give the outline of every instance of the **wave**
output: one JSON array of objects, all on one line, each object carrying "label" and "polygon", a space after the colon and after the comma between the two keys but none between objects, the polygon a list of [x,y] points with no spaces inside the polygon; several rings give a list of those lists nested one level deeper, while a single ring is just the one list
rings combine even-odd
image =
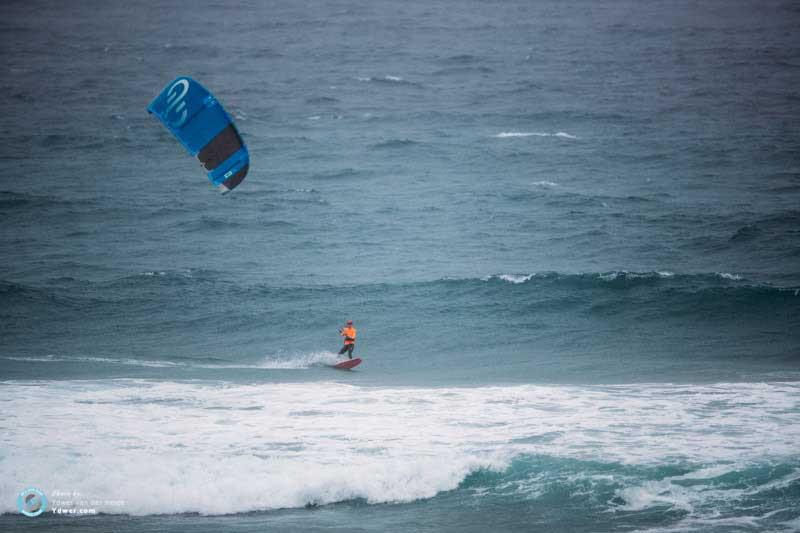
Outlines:
[{"label": "wave", "polygon": [[361,170],[347,167],[349,168],[333,169],[325,171],[317,172],[311,175],[311,179],[318,180],[332,180],[356,177],[359,177],[365,173]]},{"label": "wave", "polygon": [[338,361],[338,356],[335,352],[321,351],[291,356],[284,358],[266,358],[253,366],[254,368],[269,369],[305,369],[322,366],[328,366],[334,364]]},{"label": "wave", "polygon": [[138,366],[152,368],[165,368],[187,366],[183,363],[164,360],[150,360],[126,358],[101,357],[85,356],[76,356],[72,357],[53,355],[46,355],[44,356],[0,356],[0,359],[23,362],[54,363],[77,363],[108,364],[130,366]]},{"label": "wave", "polygon": [[128,137],[116,136],[104,136],[59,134],[52,133],[35,137],[36,144],[51,151],[64,150],[84,150],[108,148],[114,146],[126,146],[134,141]]},{"label": "wave", "polygon": [[283,57],[283,54],[271,48],[265,47],[260,48],[254,48],[250,49],[250,51],[246,53],[247,56],[256,59],[274,59]]},{"label": "wave", "polygon": [[[567,274],[549,271],[526,274],[495,274],[482,277],[481,281],[500,280],[517,284],[537,279],[557,281],[567,284],[581,285],[592,284],[603,287],[605,282],[616,282],[637,284],[642,281],[676,280],[691,283],[696,283],[702,281],[713,285],[718,280],[735,281],[747,281],[741,275],[724,272],[709,274],[702,273],[698,274],[683,274],[677,275],[673,272],[666,270],[638,272],[632,271],[621,270],[593,273]],[[775,290],[793,290],[793,288],[780,288],[774,287]],[[771,287],[765,285],[761,287],[766,289]]]},{"label": "wave", "polygon": [[94,208],[98,205],[95,200],[87,199],[82,199],[66,200],[55,196],[41,195],[8,191],[0,191],[0,210],[21,208],[28,209],[34,208],[39,209],[66,208]]},{"label": "wave", "polygon": [[231,218],[224,218],[216,216],[203,215],[198,218],[186,220],[182,220],[174,224],[174,227],[187,231],[206,231],[223,230],[221,231],[233,230],[247,227],[247,223],[241,219]]},{"label": "wave", "polygon": [[[205,215],[191,219],[175,222],[172,226],[186,233],[211,232],[223,231],[229,233],[233,230],[241,230],[257,228],[260,230],[286,228],[295,228],[297,224],[285,220],[270,218],[262,218],[263,216],[248,218],[223,217]],[[291,203],[303,203],[326,204],[327,202],[320,199],[298,198],[282,198],[278,201],[284,204]]]},{"label": "wave", "polygon": [[[336,302],[345,302],[368,331],[365,354],[381,354],[358,379],[413,384],[421,382],[463,383],[484,371],[487,358],[496,358],[490,382],[606,382],[640,380],[735,380],[755,376],[795,376],[797,339],[790,333],[800,328],[800,286],[783,286],[757,281],[751,273],[725,271],[689,274],[663,268],[652,271],[611,271],[590,273],[500,272],[488,276],[401,283],[372,283],[345,285],[273,286],[236,273],[197,270],[175,271],[155,269],[133,275],[95,282],[59,277],[40,287],[0,282],[0,334],[5,339],[3,355],[19,356],[55,353],[69,357],[85,355],[116,359],[83,364],[4,364],[1,376],[76,377],[166,375],[173,377],[221,376],[269,375],[282,369],[307,369],[328,363],[333,355],[320,351],[338,340],[329,323],[343,311]],[[426,323],[410,350],[397,336],[422,320]],[[489,327],[503,343],[484,346],[481,332]],[[270,353],[270,346],[291,346],[297,353]],[[219,360],[192,361],[192,355],[216,356]],[[317,372],[307,372],[308,378],[321,379]],[[578,355],[586,366],[575,364]]]},{"label": "wave", "polygon": [[499,274],[486,276],[481,280],[488,281],[494,279],[500,280],[515,284],[519,284],[524,283],[530,280],[538,274],[535,273],[533,274]]},{"label": "wave", "polygon": [[[8,317],[17,316],[21,309],[18,305],[28,305],[36,308],[41,316],[50,315],[58,310],[68,310],[75,311],[86,305],[91,305],[97,302],[96,298],[87,295],[77,296],[66,294],[63,291],[0,280],[0,317]],[[66,278],[62,277],[60,282],[82,284],[73,278]]]},{"label": "wave", "polygon": [[405,85],[416,86],[420,85],[416,82],[408,81],[401,77],[392,75],[383,75],[385,76],[367,77],[357,77],[356,80],[363,82],[370,82],[382,84],[395,85]]},{"label": "wave", "polygon": [[[721,515],[752,522],[752,526],[767,525],[773,515],[795,504],[792,492],[800,488],[800,462],[796,456],[777,463],[767,460],[732,463],[690,464],[674,461],[658,466],[645,466],[559,458],[551,455],[521,455],[514,458],[505,470],[472,472],[461,484],[461,490],[485,496],[500,496],[517,500],[554,500],[566,491],[574,498],[583,500],[580,506],[585,513],[628,515],[646,512],[677,513],[676,521],[684,525],[695,524],[687,530],[702,529],[696,526],[704,523],[705,528],[722,525],[726,521]],[[735,516],[740,507],[746,503],[755,516]],[[768,506],[760,504],[771,495],[775,498]],[[674,530],[685,530],[677,526]]]},{"label": "wave", "polygon": [[130,289],[144,288],[153,285],[183,287],[201,284],[205,285],[219,280],[221,273],[211,270],[191,268],[172,270],[148,270],[108,280],[97,284],[101,286],[116,289],[132,288]]},{"label": "wave", "polygon": [[[568,273],[545,271],[524,273],[514,272],[489,274],[479,278],[458,278],[448,277],[434,280],[391,284],[360,284],[344,287],[323,285],[310,287],[277,287],[259,286],[263,290],[271,293],[276,291],[291,292],[356,290],[363,291],[394,291],[420,287],[432,290],[439,288],[449,289],[454,285],[473,286],[477,283],[491,281],[500,281],[516,284],[526,284],[537,285],[545,282],[549,285],[575,289],[588,288],[621,288],[627,286],[633,287],[645,284],[677,290],[685,289],[690,292],[706,289],[738,289],[780,294],[793,292],[800,287],[792,286],[779,286],[750,279],[740,273],[722,271],[710,273],[678,273],[665,269],[652,271],[639,271],[615,270],[602,272]],[[180,282],[192,278],[205,281],[213,281],[230,277],[226,273],[202,269],[185,269],[181,270],[149,271],[117,279],[122,281],[153,277],[172,279]]]},{"label": "wave", "polygon": [[[514,202],[537,203],[543,203],[548,206],[566,208],[591,207],[616,208],[624,210],[618,215],[638,216],[639,211],[634,212],[628,207],[635,207],[640,204],[647,204],[663,201],[659,195],[647,196],[634,195],[618,196],[603,194],[581,192],[562,187],[557,183],[544,180],[530,183],[531,188],[519,188],[504,190],[497,193],[506,200]],[[661,218],[656,217],[654,221],[662,221]],[[637,222],[641,221],[640,217]]]},{"label": "wave", "polygon": [[482,65],[465,65],[463,66],[456,66],[448,67],[436,70],[432,73],[435,76],[467,75],[484,74],[491,74],[495,73],[495,70],[489,67]]},{"label": "wave", "polygon": [[470,54],[458,54],[449,56],[440,60],[441,63],[448,64],[464,65],[477,63],[483,61],[480,57]]},{"label": "wave", "polygon": [[750,245],[753,241],[764,240],[784,240],[789,241],[789,246],[796,248],[795,244],[800,232],[797,228],[800,227],[800,211],[794,210],[787,210],[762,217],[742,226],[730,237],[729,242],[733,245],[741,244]]},{"label": "wave", "polygon": [[748,225],[742,227],[738,229],[734,235],[729,239],[732,241],[747,241],[752,240],[756,238],[760,235],[761,231],[757,226],[753,225]]},{"label": "wave", "polygon": [[529,137],[558,137],[568,139],[578,139],[578,137],[565,132],[557,132],[553,133],[541,132],[501,132],[494,135],[495,138],[506,138]]},{"label": "wave", "polygon": [[316,105],[327,105],[336,104],[340,102],[338,98],[326,96],[317,96],[315,97],[310,97],[305,100],[305,104]]},{"label": "wave", "polygon": [[[242,284],[228,273],[204,269],[161,270],[154,269],[120,277],[96,282],[60,277],[41,287],[0,280],[0,291],[5,297],[0,309],[10,310],[26,300],[34,303],[39,300],[72,304],[83,302],[94,305],[101,302],[106,289],[114,290],[114,296],[108,302],[117,303],[130,292],[130,297],[138,297],[138,291],[156,285],[162,289],[174,288],[174,294],[184,304],[187,286],[203,290],[198,295],[225,294],[226,298],[243,299],[254,302],[264,297],[283,299],[330,297],[325,295],[347,292],[398,299],[422,289],[427,297],[455,299],[474,296],[476,289],[486,301],[503,300],[511,295],[502,287],[509,285],[519,288],[513,294],[522,295],[519,290],[529,291],[543,302],[561,297],[568,291],[577,296],[590,290],[594,299],[601,296],[618,299],[622,309],[635,305],[622,290],[646,289],[634,303],[638,309],[647,304],[666,311],[670,305],[686,305],[703,301],[705,305],[727,305],[731,303],[760,305],[769,301],[790,307],[799,303],[792,299],[800,290],[800,286],[760,282],[741,273],[722,271],[714,273],[679,273],[665,269],[641,272],[624,270],[582,273],[563,273],[551,271],[494,273],[478,278],[444,278],[436,280],[388,284],[361,284],[341,286],[320,285],[275,287],[261,284],[252,285]],[[164,298],[173,293],[161,293]]]},{"label": "wave", "polygon": [[[412,502],[456,491],[467,496],[532,500],[566,490],[578,499],[588,494],[597,513],[658,509],[685,500],[684,510],[697,518],[726,500],[731,509],[761,497],[767,512],[787,503],[774,495],[797,493],[800,468],[795,444],[800,437],[800,390],[796,383],[724,383],[702,386],[652,385],[577,387],[530,386],[467,388],[379,388],[330,383],[239,384],[207,382],[127,380],[2,382],[7,423],[18,429],[6,435],[7,452],[0,460],[0,512],[16,512],[14,494],[36,478],[45,492],[67,488],[101,500],[99,512],[135,515],[184,513],[227,514],[353,501],[371,504]],[[56,438],[51,419],[71,429],[69,438]],[[47,405],[47,418],[41,417],[42,406]],[[48,453],[40,453],[44,437]],[[659,438],[651,438],[657,426]]]},{"label": "wave", "polygon": [[[566,274],[551,272],[521,273],[502,273],[486,276],[480,279],[487,286],[480,294],[486,302],[505,301],[509,312],[524,316],[529,313],[531,302],[535,301],[539,312],[549,309],[580,314],[586,312],[599,316],[615,317],[624,316],[642,323],[666,318],[691,317],[704,323],[710,320],[735,320],[761,313],[766,321],[776,320],[775,327],[791,327],[788,323],[778,326],[784,320],[795,315],[799,305],[800,286],[781,286],[753,281],[742,274],[727,272],[688,274],[676,273],[665,269],[649,272],[611,271],[598,273]],[[476,289],[474,280],[442,280],[441,284],[462,285],[464,291]]]},{"label": "wave", "polygon": [[0,355],[0,359],[12,361],[44,363],[62,363],[81,364],[85,363],[154,368],[171,368],[224,369],[256,369],[279,370],[307,369],[315,367],[329,366],[339,361],[337,353],[325,351],[319,351],[282,357],[269,356],[260,361],[252,363],[239,363],[219,358],[202,357],[198,358],[178,357],[173,360],[161,359],[139,359],[127,357],[69,356],[52,355],[38,356],[12,356]]},{"label": "wave", "polygon": [[422,144],[417,141],[412,140],[408,139],[391,139],[370,145],[372,149],[382,150],[383,149],[397,149],[410,147]]}]

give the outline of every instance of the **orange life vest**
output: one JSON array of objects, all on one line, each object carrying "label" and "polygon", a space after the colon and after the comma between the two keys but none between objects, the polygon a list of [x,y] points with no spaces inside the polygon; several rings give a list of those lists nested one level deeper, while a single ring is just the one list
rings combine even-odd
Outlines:
[{"label": "orange life vest", "polygon": [[349,345],[354,344],[356,337],[356,330],[353,326],[349,326],[342,329],[341,334],[344,338],[344,344]]}]

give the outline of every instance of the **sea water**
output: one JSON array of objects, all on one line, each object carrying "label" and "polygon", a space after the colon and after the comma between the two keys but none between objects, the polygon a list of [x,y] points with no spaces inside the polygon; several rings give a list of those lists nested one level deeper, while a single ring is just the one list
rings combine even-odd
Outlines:
[{"label": "sea water", "polygon": [[[791,2],[344,2],[320,3],[5,3],[0,9],[3,58],[0,163],[0,529],[7,531],[492,531],[792,531],[800,529],[800,191],[798,6]],[[193,76],[215,93],[232,115],[252,155],[250,174],[237,190],[221,198],[208,183],[203,170],[144,108],[177,75]],[[331,370],[343,320],[355,320],[362,365],[350,373]],[[45,514],[31,518],[18,514],[17,495],[35,487],[49,498]]]}]

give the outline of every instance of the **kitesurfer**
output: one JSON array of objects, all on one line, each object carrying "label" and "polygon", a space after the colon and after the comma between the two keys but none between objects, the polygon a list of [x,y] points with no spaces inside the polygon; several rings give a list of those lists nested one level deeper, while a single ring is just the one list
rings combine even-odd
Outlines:
[{"label": "kitesurfer", "polygon": [[344,343],[343,346],[339,352],[339,356],[347,352],[349,359],[352,359],[352,354],[354,349],[356,337],[356,329],[353,325],[353,320],[347,320],[345,327],[338,330],[340,334],[344,339]]}]

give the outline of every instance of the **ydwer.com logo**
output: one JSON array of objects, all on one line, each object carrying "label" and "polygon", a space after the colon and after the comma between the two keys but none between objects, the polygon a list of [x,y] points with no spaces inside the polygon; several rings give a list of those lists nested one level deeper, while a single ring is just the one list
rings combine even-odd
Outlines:
[{"label": "ydwer.com logo", "polygon": [[47,504],[47,499],[43,492],[35,488],[28,488],[19,493],[17,500],[17,506],[19,511],[26,516],[35,517],[40,515],[46,510]]}]

